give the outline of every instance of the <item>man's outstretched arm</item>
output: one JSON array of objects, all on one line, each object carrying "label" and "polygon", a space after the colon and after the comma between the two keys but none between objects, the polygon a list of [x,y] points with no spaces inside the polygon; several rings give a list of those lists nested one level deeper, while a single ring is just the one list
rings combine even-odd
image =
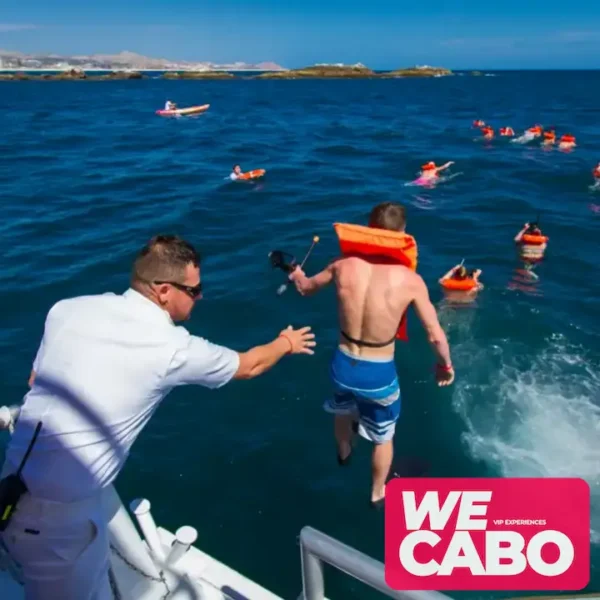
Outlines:
[{"label": "man's outstretched arm", "polygon": [[438,368],[436,375],[439,385],[448,385],[452,383],[454,379],[454,371],[451,360],[449,346],[446,335],[439,322],[435,308],[431,302],[428,290],[423,280],[419,277],[413,304],[416,312],[426,332],[428,341],[434,352],[438,360]]},{"label": "man's outstretched arm", "polygon": [[289,275],[289,279],[295,283],[296,288],[300,294],[304,296],[314,294],[322,288],[329,284],[333,280],[335,267],[335,261],[327,266],[324,270],[312,277],[308,278],[302,270],[298,267]]}]

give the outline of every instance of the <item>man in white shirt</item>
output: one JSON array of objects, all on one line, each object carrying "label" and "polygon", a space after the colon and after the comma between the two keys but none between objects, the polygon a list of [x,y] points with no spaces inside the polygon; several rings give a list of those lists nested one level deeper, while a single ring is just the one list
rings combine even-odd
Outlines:
[{"label": "man in white shirt", "polygon": [[130,448],[164,397],[176,386],[194,384],[217,389],[233,379],[251,379],[270,369],[286,354],[313,354],[314,336],[308,327],[283,330],[273,342],[240,353],[192,335],[174,322],[188,319],[197,299],[201,298],[200,259],[193,246],[175,236],[156,236],[141,250],[134,264],[129,288],[122,296],[111,293],[78,297],[59,301],[49,311],[41,344],[34,362],[25,401],[7,452],[1,477],[16,472],[39,421],[44,425],[21,476],[29,491],[23,495],[5,532],[0,536],[12,557],[23,567],[26,600],[58,599],[65,600],[103,600],[112,598],[108,576],[109,552],[107,530],[100,509],[100,490],[112,483],[125,463]]}]

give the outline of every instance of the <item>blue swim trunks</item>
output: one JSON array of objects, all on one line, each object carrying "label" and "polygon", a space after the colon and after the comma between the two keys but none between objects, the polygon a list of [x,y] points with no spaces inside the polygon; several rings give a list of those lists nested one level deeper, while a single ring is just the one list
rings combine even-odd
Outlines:
[{"label": "blue swim trunks", "polygon": [[330,374],[334,387],[334,396],[326,401],[323,407],[327,412],[340,415],[357,415],[359,424],[359,434],[366,439],[378,444],[391,440],[394,436],[396,423],[399,417],[401,405],[399,384],[394,360],[357,357],[337,347],[330,366]]}]

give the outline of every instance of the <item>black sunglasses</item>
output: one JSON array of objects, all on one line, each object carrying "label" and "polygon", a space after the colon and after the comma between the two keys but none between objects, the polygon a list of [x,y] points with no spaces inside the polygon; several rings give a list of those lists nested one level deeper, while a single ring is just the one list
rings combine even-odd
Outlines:
[{"label": "black sunglasses", "polygon": [[178,289],[188,294],[192,299],[196,299],[201,295],[202,291],[202,282],[195,286],[188,286],[181,284],[177,282],[169,281],[154,281],[155,284],[169,284]]}]

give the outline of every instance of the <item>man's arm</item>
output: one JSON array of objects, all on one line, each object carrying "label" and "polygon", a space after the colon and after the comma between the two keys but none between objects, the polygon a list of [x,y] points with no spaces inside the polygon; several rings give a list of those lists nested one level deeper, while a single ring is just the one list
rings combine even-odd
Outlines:
[{"label": "man's arm", "polygon": [[423,280],[419,277],[416,291],[413,303],[415,310],[425,330],[429,342],[433,350],[437,357],[439,363],[442,367],[451,368],[452,366],[448,342],[445,334],[439,322],[435,308],[430,300],[428,290]]},{"label": "man's arm", "polygon": [[310,278],[306,277],[305,273],[298,267],[289,275],[289,279],[294,282],[297,290],[303,296],[312,295],[327,285],[333,280],[336,261],[333,261],[321,272]]},{"label": "man's arm", "polygon": [[268,344],[257,346],[245,352],[239,353],[229,348],[212,343],[202,338],[187,334],[180,347],[173,355],[165,377],[165,385],[169,388],[181,385],[200,385],[213,389],[221,387],[233,379],[252,379],[271,369],[285,354],[315,354],[312,348],[316,345],[314,334],[310,332],[310,326],[295,330],[291,326],[281,332],[277,338]]},{"label": "man's arm", "polygon": [[314,334],[310,333],[310,326],[294,331],[289,325],[288,329],[282,331],[276,339],[268,344],[255,347],[239,355],[239,366],[233,378],[238,379],[251,379],[258,376],[272,368],[284,355],[292,353],[315,354],[311,348],[315,346]]}]

